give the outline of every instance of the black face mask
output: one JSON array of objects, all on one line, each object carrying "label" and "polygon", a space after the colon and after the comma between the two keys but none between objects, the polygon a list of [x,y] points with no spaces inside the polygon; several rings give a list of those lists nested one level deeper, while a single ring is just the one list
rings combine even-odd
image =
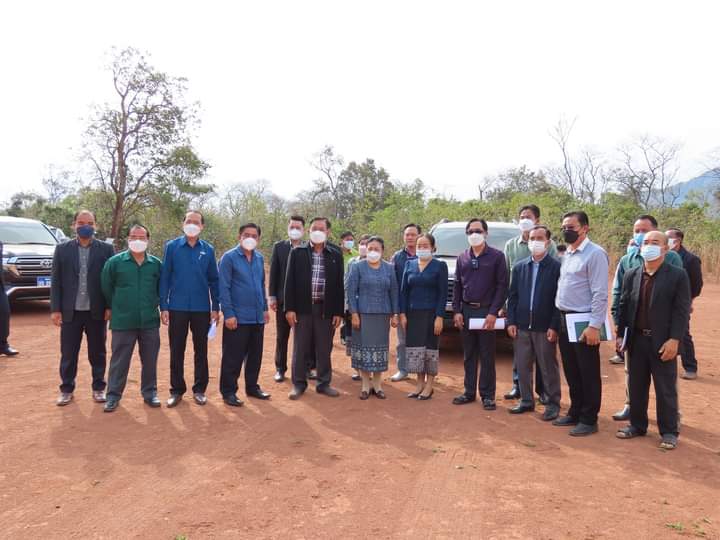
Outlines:
[{"label": "black face mask", "polygon": [[579,232],[571,229],[563,229],[562,232],[563,240],[568,244],[572,244],[574,243],[579,239]]}]

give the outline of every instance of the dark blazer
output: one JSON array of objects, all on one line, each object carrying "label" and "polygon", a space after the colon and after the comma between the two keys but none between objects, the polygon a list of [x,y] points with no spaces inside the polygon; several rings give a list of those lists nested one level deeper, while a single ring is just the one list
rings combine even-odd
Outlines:
[{"label": "dark blazer", "polygon": [[[668,339],[682,340],[687,331],[691,301],[689,281],[687,273],[682,269],[664,262],[658,269],[655,277],[649,309],[649,314],[653,345],[658,351]],[[625,274],[619,306],[619,313],[618,336],[623,337],[626,328],[629,329],[627,346],[631,351],[639,299],[642,275],[645,266],[640,266],[630,270]]]},{"label": "dark blazer", "polygon": [[683,262],[683,266],[689,277],[690,285],[691,298],[696,298],[701,294],[703,283],[701,264],[701,259],[696,255],[681,246],[678,252]]},{"label": "dark blazer", "polygon": [[[514,325],[523,330],[546,332],[549,328],[558,331],[560,326],[560,313],[555,304],[555,300],[561,265],[559,261],[547,253],[539,264],[533,299],[533,305],[530,307],[533,270],[532,256],[522,259],[513,266],[507,305],[507,326]],[[532,310],[532,321],[529,319]]]},{"label": "dark blazer", "polygon": [[[4,290],[4,286],[3,271],[0,267],[0,287],[3,288],[3,292]],[[2,259],[3,253],[3,244],[0,240],[0,259]]]},{"label": "dark blazer", "polygon": [[[283,240],[275,243],[273,247],[271,258],[269,274],[268,296],[277,298],[278,306],[282,307],[284,304],[284,289],[287,267],[289,256],[292,246],[290,240]],[[302,241],[299,245],[303,245]]]},{"label": "dark blazer", "polygon": [[[284,288],[284,311],[293,311],[299,314],[312,314],[312,246],[308,243],[294,248],[290,251]],[[335,316],[344,316],[344,264],[341,252],[327,244],[323,250],[325,265],[325,277],[324,316],[328,318]]]},{"label": "dark blazer", "polygon": [[[75,309],[75,305],[79,282],[79,245],[76,239],[58,245],[54,252],[50,295],[51,307],[51,312],[61,312],[63,321],[67,322],[72,321]],[[112,245],[93,239],[90,245],[90,250],[88,262],[88,291],[90,299],[90,307],[91,317],[96,320],[102,320],[107,306],[105,298],[102,292],[100,280],[103,267],[106,261],[115,254]]]}]

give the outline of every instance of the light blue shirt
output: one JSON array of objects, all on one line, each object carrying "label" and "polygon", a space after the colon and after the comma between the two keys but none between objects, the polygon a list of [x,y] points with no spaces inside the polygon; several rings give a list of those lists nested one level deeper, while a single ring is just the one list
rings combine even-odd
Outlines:
[{"label": "light blue shirt", "polygon": [[586,238],[575,250],[568,248],[562,262],[556,298],[556,307],[561,311],[584,313],[591,313],[589,325],[595,328],[599,329],[606,320],[608,297],[608,272],[609,262],[607,254],[604,249]]},{"label": "light blue shirt", "polygon": [[[532,308],[534,298],[535,286],[536,284],[540,261],[542,261],[542,259],[539,261],[535,261],[533,258],[532,263],[532,279],[531,286],[530,301],[530,305]],[[542,257],[544,258],[547,254]]]}]

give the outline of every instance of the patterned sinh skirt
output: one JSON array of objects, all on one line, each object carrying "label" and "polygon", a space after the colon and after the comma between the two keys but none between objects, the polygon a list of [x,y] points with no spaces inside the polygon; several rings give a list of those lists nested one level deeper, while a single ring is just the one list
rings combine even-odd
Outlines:
[{"label": "patterned sinh skirt", "polygon": [[434,310],[416,310],[407,312],[407,326],[406,349],[408,373],[421,373],[432,375],[438,375],[439,353],[439,336],[434,335],[434,326],[435,314]]},{"label": "patterned sinh skirt", "polygon": [[390,318],[389,314],[360,314],[361,324],[359,329],[353,329],[351,344],[351,362],[354,369],[370,372],[383,372],[388,370],[389,338]]}]

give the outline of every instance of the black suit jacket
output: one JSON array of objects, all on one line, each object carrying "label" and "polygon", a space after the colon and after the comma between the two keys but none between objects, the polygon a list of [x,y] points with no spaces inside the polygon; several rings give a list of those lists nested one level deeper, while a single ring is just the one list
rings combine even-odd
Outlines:
[{"label": "black suit jacket", "polygon": [[[655,277],[649,309],[649,314],[653,345],[658,351],[668,339],[682,340],[687,330],[691,300],[689,282],[687,274],[682,268],[675,267],[664,262],[658,269]],[[638,307],[642,274],[645,266],[640,266],[630,270],[625,274],[619,308],[619,315],[618,336],[622,337],[627,327],[629,329],[628,340],[628,350],[632,349],[633,335]]]},{"label": "black suit jacket", "polygon": [[703,286],[703,282],[701,264],[701,259],[696,255],[681,247],[678,252],[682,260],[685,269],[689,277],[690,285],[691,297],[694,298],[700,295]]},{"label": "black suit jacket", "polygon": [[[310,314],[312,310],[312,246],[308,243],[294,248],[290,251],[284,289],[284,311],[293,311],[299,314]],[[325,266],[325,273],[324,316],[328,318],[335,316],[344,316],[344,264],[341,252],[328,244],[323,251]]]},{"label": "black suit jacket", "polygon": [[[292,246],[290,240],[285,240],[276,242],[273,247],[269,273],[269,278],[268,295],[277,299],[279,309],[284,305],[284,289],[287,267],[289,256]],[[303,245],[302,241],[299,245]]]},{"label": "black suit jacket", "polygon": [[[51,312],[61,312],[63,321],[68,322],[72,321],[75,309],[76,298],[79,285],[79,245],[77,240],[73,240],[57,245],[54,253],[51,284]],[[90,245],[90,251],[88,261],[88,291],[90,299],[90,307],[91,317],[96,320],[102,320],[107,306],[101,287],[100,280],[101,272],[106,261],[115,254],[112,245],[93,239]]]}]

